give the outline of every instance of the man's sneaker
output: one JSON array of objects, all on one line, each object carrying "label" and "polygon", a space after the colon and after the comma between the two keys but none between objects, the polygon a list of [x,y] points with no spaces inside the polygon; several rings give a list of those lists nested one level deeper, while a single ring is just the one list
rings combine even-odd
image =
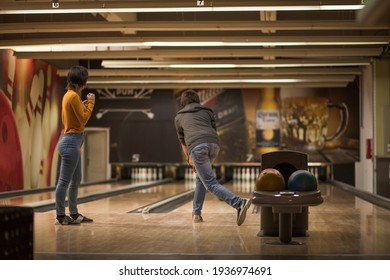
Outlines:
[{"label": "man's sneaker", "polygon": [[201,215],[197,215],[193,214],[192,217],[192,219],[194,223],[198,223],[203,222],[203,219]]},{"label": "man's sneaker", "polygon": [[242,201],[241,205],[237,208],[237,225],[239,226],[244,222],[246,217],[246,213],[249,208],[251,204],[251,201],[252,200],[243,198]]},{"label": "man's sneaker", "polygon": [[63,216],[65,217],[56,217],[57,221],[62,225],[78,225],[81,223],[68,216]]},{"label": "man's sneaker", "polygon": [[89,223],[93,222],[93,219],[88,218],[84,216],[81,214],[77,214],[77,218],[73,217],[74,218],[76,219],[74,220],[80,223]]}]

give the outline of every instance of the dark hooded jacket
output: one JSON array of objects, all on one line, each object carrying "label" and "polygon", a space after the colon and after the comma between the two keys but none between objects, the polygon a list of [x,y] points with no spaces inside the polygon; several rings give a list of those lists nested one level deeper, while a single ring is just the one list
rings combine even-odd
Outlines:
[{"label": "dark hooded jacket", "polygon": [[214,112],[209,108],[202,105],[198,103],[190,103],[180,110],[178,112],[175,118],[175,124],[178,137],[180,142],[187,147],[187,152],[190,153],[192,149],[196,146],[200,144],[207,143],[219,143],[217,132]]}]

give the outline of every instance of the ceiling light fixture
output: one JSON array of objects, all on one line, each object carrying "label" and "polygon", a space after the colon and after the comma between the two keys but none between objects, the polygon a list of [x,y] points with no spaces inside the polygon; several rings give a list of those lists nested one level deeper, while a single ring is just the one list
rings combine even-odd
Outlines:
[{"label": "ceiling light fixture", "polygon": [[168,80],[170,79],[158,80],[152,80],[154,79],[146,80],[127,80],[123,79],[113,80],[108,81],[105,79],[101,80],[95,79],[97,80],[89,81],[93,84],[105,84],[108,82],[111,84],[144,84],[167,83],[171,84],[180,83],[236,83],[292,83],[305,82],[308,80],[300,79],[280,79],[276,78],[274,79],[210,79],[206,80],[198,79],[190,79],[186,80],[182,79],[176,79]]},{"label": "ceiling light fixture", "polygon": [[388,45],[390,42],[390,37],[372,38],[368,38],[365,40],[345,37],[345,40],[335,41],[277,41],[247,42],[239,41],[235,42],[211,41],[164,41],[126,42],[112,42],[96,43],[92,42],[84,43],[64,43],[42,44],[38,42],[32,45],[16,45],[8,44],[0,45],[0,49],[11,49],[17,52],[62,52],[67,51],[71,52],[82,51],[102,51],[110,48],[111,50],[116,48],[125,50],[136,49],[148,49],[152,47],[267,47],[300,46],[336,46],[345,45],[349,46],[378,45]]},{"label": "ceiling light fixture", "polygon": [[269,68],[292,67],[309,67],[332,66],[355,66],[370,65],[370,60],[331,60],[333,61],[325,60],[324,61],[318,60],[308,60],[304,61],[296,60],[287,61],[289,60],[253,61],[249,62],[244,60],[233,63],[226,63],[214,61],[185,62],[161,61],[151,61],[129,60],[103,60],[101,65],[105,68],[181,68]]},{"label": "ceiling light fixture", "polygon": [[259,11],[309,11],[360,10],[365,7],[363,4],[339,5],[327,5],[325,0],[323,4],[311,5],[288,5],[286,1],[280,1],[286,5],[278,5],[272,2],[270,5],[251,5],[243,6],[238,5],[224,6],[193,6],[189,3],[177,4],[177,7],[170,7],[168,3],[147,3],[144,7],[130,3],[106,2],[104,3],[100,2],[92,3],[84,2],[70,3],[66,2],[62,3],[60,7],[53,8],[51,5],[49,9],[46,3],[39,2],[35,3],[33,2],[26,6],[24,2],[17,2],[0,6],[0,14],[65,14],[69,13],[73,14],[78,13],[143,13],[176,12],[227,12],[232,11],[236,12]]},{"label": "ceiling light fixture", "polygon": [[139,109],[141,110],[133,109],[113,109],[109,108],[111,109],[99,109],[99,111],[95,115],[97,119],[101,119],[104,115],[110,112],[117,113],[127,113],[140,112],[144,114],[149,118],[147,119],[153,119],[154,117],[154,113],[149,109]]}]

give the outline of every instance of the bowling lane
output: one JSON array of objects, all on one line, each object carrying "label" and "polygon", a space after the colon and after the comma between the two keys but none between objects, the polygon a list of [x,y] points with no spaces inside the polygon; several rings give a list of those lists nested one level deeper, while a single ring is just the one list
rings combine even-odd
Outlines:
[{"label": "bowling lane", "polygon": [[[37,259],[43,259],[62,258],[61,255],[67,256],[76,252],[84,257],[94,253],[98,255],[107,253],[122,254],[123,249],[133,251],[126,245],[122,248],[122,240],[125,244],[131,239],[130,245],[138,242],[133,237],[133,233],[137,232],[146,238],[149,233],[146,231],[143,233],[138,232],[137,226],[142,229],[141,223],[148,221],[152,214],[133,214],[127,213],[133,210],[181,193],[193,189],[195,183],[191,182],[172,182],[174,183],[162,184],[129,193],[114,196],[85,203],[79,204],[79,212],[94,219],[94,224],[82,224],[78,226],[64,226],[56,223],[54,210],[41,213],[35,213],[34,238],[34,249]],[[105,246],[112,246],[112,250]],[[70,239],[76,241],[74,244]]]},{"label": "bowling lane", "polygon": [[[81,204],[79,208],[80,212],[94,219],[95,223],[76,226],[66,226],[56,225],[54,211],[35,214],[34,237],[34,250],[36,259],[191,259],[195,258],[208,259],[377,259],[390,259],[390,211],[374,205],[330,184],[321,184],[320,188],[324,199],[324,204],[309,208],[309,237],[293,237],[293,241],[299,241],[303,245],[271,245],[279,237],[257,237],[260,227],[260,215],[252,204],[245,222],[240,228],[236,224],[236,211],[228,205],[211,194],[207,193],[203,211],[204,223],[193,224],[191,218],[192,200],[169,212],[144,214],[127,212],[153,202],[193,188],[193,182],[178,181],[147,189]],[[246,182],[232,182],[224,185],[242,196],[250,197],[253,190]]]},{"label": "bowling lane", "polygon": [[[293,237],[292,240],[303,243],[303,245],[271,245],[280,238],[271,236],[261,237],[256,236],[260,229],[260,210],[255,205],[251,206],[244,224],[239,227],[235,226],[236,211],[212,195],[207,194],[203,212],[204,223],[195,225],[193,229],[193,239],[201,246],[206,243],[214,248],[208,248],[216,255],[220,254],[227,258],[232,258],[299,259],[390,259],[390,211],[375,205],[329,183],[321,183],[319,188],[324,199],[324,203],[318,206],[309,207],[308,237]],[[242,196],[250,196],[252,191],[248,191],[246,182],[235,181],[225,185]],[[190,203],[172,211],[180,216],[183,212],[190,212],[191,207]],[[216,240],[230,240],[226,244]],[[216,241],[218,244],[211,245],[211,241]],[[208,250],[203,249],[203,253]]]},{"label": "bowling lane", "polygon": [[189,182],[185,183],[177,181],[173,181],[172,183],[161,184],[125,194],[113,196],[106,198],[80,204],[79,208],[80,212],[101,214],[114,212],[115,213],[127,213],[134,210],[151,204],[190,190],[194,189],[194,183]]},{"label": "bowling lane", "polygon": [[[17,196],[6,198],[0,198],[0,205],[7,206],[19,206],[35,202],[49,200],[53,200],[55,197],[55,191],[51,190],[50,191],[32,194],[19,195]],[[100,184],[83,186],[79,188],[79,196],[99,191],[110,190],[116,189],[122,187],[126,185],[131,184],[131,181],[119,181],[117,182]]]},{"label": "bowling lane", "polygon": [[[195,180],[187,180],[185,181],[174,181],[171,183],[163,184],[133,192],[125,194],[97,200],[90,202],[80,204],[79,209],[83,209],[86,212],[90,212],[105,213],[112,210],[119,213],[127,213],[134,210],[165,199],[195,189]],[[241,196],[250,198],[253,191],[254,181],[241,182],[229,183],[224,186]],[[192,205],[192,197],[185,209]],[[191,209],[186,209],[186,212],[191,212]]]},{"label": "bowling lane", "polygon": [[[123,192],[130,191],[134,191],[131,189],[136,189],[143,188],[144,184],[146,189],[150,187],[160,181],[143,181],[137,180],[133,181],[129,180],[124,180],[122,181],[113,182],[107,183],[102,183],[91,185],[81,186],[78,193],[79,201],[81,201],[86,197],[93,195],[107,193],[107,197],[110,192],[120,191],[123,190]],[[37,207],[37,205],[45,205],[46,203],[49,205],[53,203],[55,198],[55,191],[51,189],[47,191],[33,194],[27,194],[4,198],[0,198],[0,205],[7,206],[22,206]]]}]

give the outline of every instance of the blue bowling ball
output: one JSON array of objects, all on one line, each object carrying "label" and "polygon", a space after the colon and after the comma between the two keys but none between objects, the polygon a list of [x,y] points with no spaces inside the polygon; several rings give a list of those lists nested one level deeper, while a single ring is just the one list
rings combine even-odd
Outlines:
[{"label": "blue bowling ball", "polygon": [[310,172],[306,170],[297,170],[291,174],[288,180],[288,184],[287,186],[288,190],[293,191],[299,192],[310,191],[314,191],[318,189],[318,182],[315,176]]}]

